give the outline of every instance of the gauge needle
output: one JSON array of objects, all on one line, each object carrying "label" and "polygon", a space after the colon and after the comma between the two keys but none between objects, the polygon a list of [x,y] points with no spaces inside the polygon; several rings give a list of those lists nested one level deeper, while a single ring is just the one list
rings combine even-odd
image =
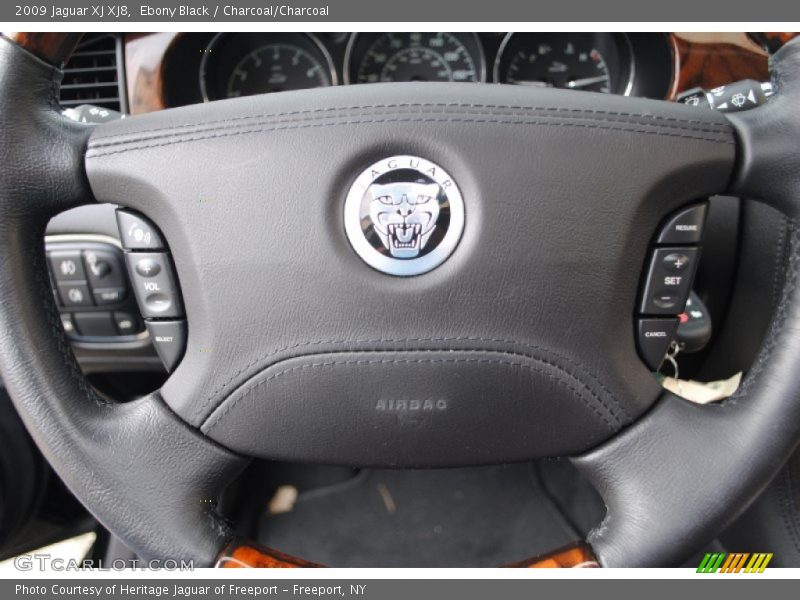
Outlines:
[{"label": "gauge needle", "polygon": [[568,82],[567,85],[568,88],[580,88],[584,87],[598,83],[605,82],[609,79],[607,75],[603,75],[599,76],[573,80]]},{"label": "gauge needle", "polygon": [[548,82],[543,81],[531,80],[515,80],[512,84],[518,85],[540,87],[553,87],[553,84]]}]

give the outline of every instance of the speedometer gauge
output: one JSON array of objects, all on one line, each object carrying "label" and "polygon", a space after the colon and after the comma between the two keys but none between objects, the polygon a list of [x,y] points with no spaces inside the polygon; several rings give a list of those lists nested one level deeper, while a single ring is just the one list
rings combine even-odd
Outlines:
[{"label": "speedometer gauge", "polygon": [[231,97],[314,87],[322,87],[330,85],[330,78],[320,60],[301,47],[289,44],[275,43],[260,47],[248,54],[235,65],[228,79],[226,90],[227,97]]},{"label": "speedometer gauge", "polygon": [[366,83],[412,81],[475,82],[485,81],[485,62],[480,42],[475,34],[465,33],[371,33],[354,35],[348,43],[345,75],[347,83]]},{"label": "speedometer gauge", "polygon": [[237,34],[220,34],[214,37],[207,47],[201,65],[201,89],[206,100],[211,100],[282,91],[330,86],[336,83],[332,61],[324,46],[313,35],[297,33],[241,33]]},{"label": "speedometer gauge", "polygon": [[574,33],[570,34],[550,33],[514,33],[508,35],[502,43],[495,65],[495,79],[502,83],[543,87],[551,87],[608,93],[627,93],[631,70],[630,59],[625,39],[611,34]]}]

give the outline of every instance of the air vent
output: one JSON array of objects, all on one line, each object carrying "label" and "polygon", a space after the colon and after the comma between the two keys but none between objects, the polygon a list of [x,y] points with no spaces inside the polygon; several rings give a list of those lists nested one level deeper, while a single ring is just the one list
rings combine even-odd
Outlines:
[{"label": "air vent", "polygon": [[61,104],[66,108],[86,104],[91,104],[110,109],[121,111],[121,89],[118,65],[119,59],[117,35],[108,33],[89,34],[85,36],[65,66],[60,95]]}]

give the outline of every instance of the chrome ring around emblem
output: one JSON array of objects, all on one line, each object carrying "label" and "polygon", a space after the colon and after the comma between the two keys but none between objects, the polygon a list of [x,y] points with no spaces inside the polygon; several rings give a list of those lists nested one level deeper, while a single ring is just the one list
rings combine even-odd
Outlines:
[{"label": "chrome ring around emblem", "polygon": [[367,167],[353,182],[345,200],[344,221],[346,234],[355,251],[367,264],[384,273],[399,276],[412,276],[428,272],[443,263],[457,246],[463,231],[465,220],[463,197],[454,180],[442,167],[426,159],[408,155],[399,155],[382,159]]}]

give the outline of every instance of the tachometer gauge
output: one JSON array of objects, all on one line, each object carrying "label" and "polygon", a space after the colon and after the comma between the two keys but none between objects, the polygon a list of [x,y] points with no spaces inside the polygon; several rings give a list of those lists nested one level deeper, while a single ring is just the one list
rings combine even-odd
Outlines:
[{"label": "tachometer gauge", "polygon": [[485,81],[485,62],[480,42],[475,34],[467,33],[370,33],[353,35],[348,44],[345,75],[347,83],[366,83],[412,81],[476,82]]},{"label": "tachometer gauge", "polygon": [[628,47],[619,48],[626,40],[612,34],[575,33],[571,34],[547,33],[515,33],[507,35],[501,46],[495,65],[495,80],[501,83],[591,91],[609,93],[628,93],[631,69]]},{"label": "tachometer gauge", "polygon": [[214,37],[206,50],[201,66],[201,87],[204,96],[207,100],[328,86],[336,83],[333,65],[325,47],[314,36],[298,33],[246,33],[242,34],[220,34]]}]

